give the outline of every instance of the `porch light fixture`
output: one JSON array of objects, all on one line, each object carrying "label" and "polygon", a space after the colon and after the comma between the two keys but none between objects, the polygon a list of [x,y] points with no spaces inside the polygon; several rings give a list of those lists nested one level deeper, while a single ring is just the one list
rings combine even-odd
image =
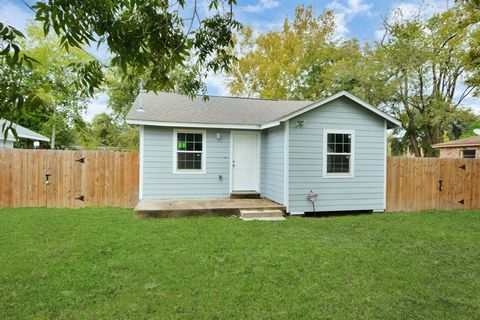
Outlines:
[{"label": "porch light fixture", "polygon": [[300,120],[296,122],[296,126],[299,127],[303,127],[303,126],[305,122],[304,120]]},{"label": "porch light fixture", "polygon": [[221,133],[218,132],[216,135],[216,139],[219,140],[221,139]]}]

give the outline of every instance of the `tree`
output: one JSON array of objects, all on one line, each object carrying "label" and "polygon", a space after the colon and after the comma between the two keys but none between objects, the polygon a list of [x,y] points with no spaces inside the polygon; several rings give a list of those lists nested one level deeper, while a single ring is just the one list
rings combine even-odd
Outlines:
[{"label": "tree", "polygon": [[[476,16],[465,6],[460,5],[424,21],[417,16],[410,20],[403,19],[401,12],[397,12],[391,20],[384,23],[386,32],[382,42],[372,47],[366,44],[359,56],[336,63],[329,70],[327,87],[332,91],[347,90],[388,112],[392,113],[402,121],[403,127],[394,140],[397,146],[406,146],[417,156],[433,156],[437,153],[430,145],[441,142],[446,137],[453,139],[459,138],[473,120],[473,113],[467,108],[462,107],[463,100],[480,89],[479,68],[474,66],[480,62],[474,58],[478,55],[478,48],[472,45],[480,31],[479,24],[471,17]],[[468,46],[474,51],[467,51]]]},{"label": "tree", "polygon": [[[206,90],[203,80],[207,73],[227,70],[234,57],[228,51],[233,43],[233,32],[241,26],[233,17],[233,8],[236,0],[211,0],[208,5],[209,13],[201,19],[196,1],[190,2],[183,0],[176,1],[162,0],[85,0],[65,1],[61,0],[37,1],[31,8],[36,12],[35,20],[41,23],[45,34],[52,32],[60,38],[62,48],[67,49],[75,48],[82,49],[89,46],[107,46],[111,55],[111,66],[120,68],[122,76],[126,76],[129,69],[148,78],[145,87],[149,90],[161,90],[170,89],[177,85],[179,92],[191,95]],[[0,24],[0,55],[5,59],[7,67],[12,70],[22,66],[31,67],[36,61],[24,52],[18,40],[25,36],[13,27]],[[104,69],[110,67],[93,58],[86,63],[74,62],[68,68],[78,76],[74,84],[90,95],[99,88],[103,80]],[[36,108],[40,99],[34,95],[25,96],[9,90],[10,95],[0,107],[0,113],[18,117],[24,113],[18,109]],[[11,87],[15,84],[5,82],[6,87]],[[14,121],[18,119],[10,117]]]},{"label": "tree", "polygon": [[141,84],[145,83],[145,79],[142,79],[139,75],[130,74],[130,79],[127,79],[120,77],[120,71],[116,69],[112,69],[107,74],[105,84],[105,90],[108,96],[108,106],[112,111],[115,118],[124,121],[126,116],[139,92]]},{"label": "tree", "polygon": [[478,135],[473,131],[476,130],[480,130],[480,116],[477,116],[475,121],[474,121],[468,126],[466,131],[461,135],[461,138],[465,138],[474,136]]},{"label": "tree", "polygon": [[417,156],[433,156],[436,152],[430,145],[441,142],[444,137],[457,138],[462,134],[473,119],[473,113],[461,105],[466,97],[477,92],[480,87],[479,50],[475,43],[480,43],[480,26],[477,13],[471,11],[469,5],[458,5],[425,21],[417,17],[409,20],[402,19],[401,14],[385,23],[386,35],[381,43],[373,45],[366,44],[361,50],[356,41],[332,41],[333,23],[328,12],[317,18],[312,17],[312,8],[297,8],[295,19],[290,23],[286,20],[282,31],[254,36],[251,32],[244,34],[239,45],[241,57],[232,69],[230,89],[235,94],[285,99],[304,99],[315,100],[342,90],[346,90],[394,115],[402,121],[403,129],[396,132],[399,146],[407,146]]},{"label": "tree", "polygon": [[385,24],[387,35],[384,42],[379,45],[375,53],[385,63],[383,67],[391,74],[385,85],[391,89],[383,99],[385,104],[390,106],[390,110],[401,120],[409,140],[411,149],[416,156],[426,155],[432,156],[437,153],[430,145],[441,142],[445,133],[454,131],[454,127],[470,122],[473,117],[472,112],[461,107],[463,100],[478,88],[477,79],[479,71],[471,72],[468,68],[466,49],[474,32],[478,31],[478,25],[472,25],[466,17],[465,6],[457,6],[425,21],[415,18],[411,20],[397,20]]},{"label": "tree", "polygon": [[[57,127],[61,127],[66,128],[71,119],[81,117],[81,113],[85,110],[88,96],[79,86],[72,85],[75,81],[77,75],[68,67],[73,63],[87,63],[93,58],[80,49],[72,48],[68,51],[65,49],[58,49],[59,39],[52,35],[44,36],[42,29],[38,25],[32,24],[27,27],[27,36],[25,40],[21,41],[22,47],[25,53],[36,58],[38,62],[33,65],[31,69],[36,79],[40,80],[35,83],[37,90],[37,95],[41,98],[46,107],[42,110],[42,118],[46,119],[46,124],[51,140],[51,149],[56,148]],[[73,139],[69,136],[68,141],[64,140],[62,145],[70,145]]]},{"label": "tree", "polygon": [[296,8],[294,20],[290,21],[286,18],[281,31],[274,31],[256,35],[251,28],[245,28],[241,34],[237,49],[239,60],[233,64],[229,74],[230,78],[229,87],[232,94],[244,96],[258,96],[262,98],[289,99],[317,99],[330,94],[323,82],[328,80],[326,71],[334,64],[350,56],[359,55],[359,47],[357,41],[334,41],[334,34],[335,27],[333,12],[326,11],[317,17],[313,16],[313,6],[301,6]]},{"label": "tree", "polygon": [[138,129],[119,121],[115,117],[105,113],[97,114],[92,121],[81,134],[80,141],[81,146],[86,149],[95,149],[101,147],[117,150],[138,151],[138,143],[139,139],[138,134]]}]

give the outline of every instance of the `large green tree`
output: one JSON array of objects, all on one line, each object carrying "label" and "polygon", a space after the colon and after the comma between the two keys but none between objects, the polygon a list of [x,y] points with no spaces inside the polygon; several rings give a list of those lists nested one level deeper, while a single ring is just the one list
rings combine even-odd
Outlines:
[{"label": "large green tree", "polygon": [[[208,12],[201,17],[197,0],[120,0],[116,1],[104,0],[50,0],[36,2],[31,8],[35,13],[35,20],[41,23],[45,34],[53,33],[60,38],[60,46],[65,49],[104,46],[108,48],[111,59],[108,65],[93,59],[85,63],[79,62],[72,63],[69,67],[78,76],[74,84],[91,95],[102,83],[105,68],[116,67],[121,71],[121,76],[126,76],[131,69],[135,74],[146,75],[145,88],[149,90],[161,90],[170,89],[176,86],[179,92],[191,95],[206,90],[203,80],[208,72],[219,72],[227,69],[233,59],[229,49],[233,43],[233,32],[241,26],[233,17],[233,8],[236,0],[209,0],[208,5]],[[6,68],[12,70],[22,67],[30,67],[35,63],[35,58],[25,53],[19,41],[24,35],[13,27],[0,23],[0,56],[4,58]],[[24,110],[38,107],[42,100],[34,94],[10,90],[16,85],[6,80],[1,83],[8,93],[0,106],[0,114],[15,121],[24,114]]]},{"label": "large green tree", "polygon": [[468,3],[461,4],[427,19],[416,18],[405,20],[397,17],[386,21],[384,41],[376,44],[365,44],[361,49],[356,41],[334,41],[332,37],[334,30],[333,22],[328,11],[319,17],[313,17],[311,8],[298,7],[293,21],[286,20],[282,30],[258,35],[244,34],[239,45],[240,58],[231,71],[230,90],[235,94],[284,99],[318,99],[342,90],[347,90],[397,117],[402,121],[403,129],[397,132],[397,138],[417,156],[433,156],[435,152],[431,145],[442,141],[446,135],[452,138],[458,138],[473,119],[473,112],[463,106],[464,98],[478,93],[480,86],[480,70],[478,44],[480,40],[479,10]]},{"label": "large green tree", "polygon": [[385,85],[389,90],[383,98],[385,104],[402,122],[412,151],[418,156],[424,155],[429,156],[436,155],[431,145],[442,141],[445,133],[453,133],[473,120],[473,114],[467,109],[462,107],[462,102],[479,88],[479,69],[472,69],[468,49],[474,34],[478,32],[480,27],[478,21],[473,19],[465,5],[458,5],[427,20],[417,18],[409,20],[398,19],[385,24],[386,34],[385,39],[376,49],[374,61],[383,61],[380,67],[387,71],[388,77]]},{"label": "large green tree", "polygon": [[328,81],[327,71],[334,63],[359,54],[359,47],[357,41],[343,41],[334,39],[335,26],[333,13],[327,10],[318,16],[314,15],[312,6],[296,8],[293,20],[285,19],[282,30],[256,34],[251,28],[245,28],[240,35],[236,51],[239,58],[233,65],[229,73],[230,80],[229,87],[232,94],[244,96],[259,96],[263,98],[288,99],[317,99],[330,94],[323,82]]},{"label": "large green tree", "polygon": [[[75,63],[87,63],[92,60],[92,57],[79,48],[71,48],[67,51],[66,49],[58,47],[59,39],[53,35],[44,35],[42,28],[35,24],[27,26],[26,38],[21,42],[24,52],[30,56],[34,56],[38,63],[33,64],[31,68],[34,78],[38,80],[34,83],[37,96],[42,99],[44,106],[38,110],[33,110],[30,117],[34,115],[45,120],[42,132],[46,133],[50,136],[52,149],[56,147],[57,137],[58,132],[60,131],[60,137],[64,136],[64,132],[70,125],[71,119],[82,117],[82,112],[86,109],[88,96],[79,86],[74,85],[77,75],[69,66]],[[73,142],[72,136],[67,138],[69,140],[61,139],[59,145],[61,147],[69,147]]]}]

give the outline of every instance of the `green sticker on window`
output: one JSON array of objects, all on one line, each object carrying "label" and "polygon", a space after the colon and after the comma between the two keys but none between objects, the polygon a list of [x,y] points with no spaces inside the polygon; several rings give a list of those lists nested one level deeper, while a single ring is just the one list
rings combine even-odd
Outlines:
[{"label": "green sticker on window", "polygon": [[178,150],[185,150],[186,148],[186,142],[180,141],[178,143],[177,141],[177,146]]}]

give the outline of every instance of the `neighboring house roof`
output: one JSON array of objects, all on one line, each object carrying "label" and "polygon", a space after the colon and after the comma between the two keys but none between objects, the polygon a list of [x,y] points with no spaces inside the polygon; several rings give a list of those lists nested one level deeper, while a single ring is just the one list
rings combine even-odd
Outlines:
[{"label": "neighboring house roof", "polygon": [[479,146],[480,146],[480,136],[472,136],[474,137],[469,137],[467,138],[450,141],[433,145],[432,146],[433,148],[437,148],[458,147]]},{"label": "neighboring house roof", "polygon": [[162,92],[157,94],[151,93],[139,93],[127,117],[127,123],[145,125],[166,126],[201,127],[260,129],[278,125],[281,121],[285,121],[343,96],[347,97],[362,106],[387,120],[390,127],[400,126],[400,122],[392,117],[347,92],[341,92],[316,102],[308,101],[273,100],[235,97],[228,97],[210,96],[206,102],[203,96],[197,96],[193,98],[179,94]]},{"label": "neighboring house roof", "polygon": [[[49,142],[50,140],[49,138],[42,135],[26,128],[17,124],[13,123],[13,126],[15,129],[18,137],[26,139],[44,141]],[[0,119],[0,129],[3,128],[4,123],[8,123],[6,125],[7,127],[10,123],[10,121],[2,119]],[[14,136],[10,131],[7,137],[7,140],[15,140]],[[3,139],[3,134],[2,137]]]}]

